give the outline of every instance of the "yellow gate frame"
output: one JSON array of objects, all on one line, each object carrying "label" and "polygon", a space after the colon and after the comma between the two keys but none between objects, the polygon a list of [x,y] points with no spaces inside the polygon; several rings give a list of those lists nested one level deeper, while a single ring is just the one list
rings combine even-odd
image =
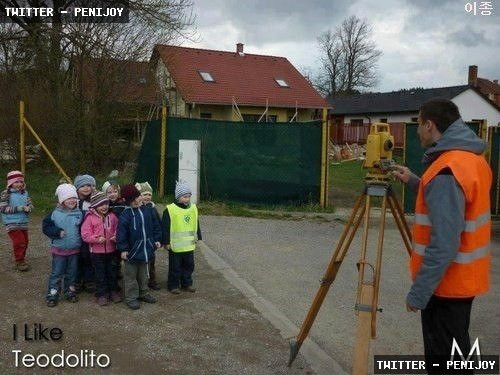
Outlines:
[{"label": "yellow gate frame", "polygon": [[21,172],[25,175],[26,170],[25,135],[25,128],[26,126],[38,143],[42,148],[55,166],[65,179],[70,183],[72,183],[72,181],[68,175],[65,172],[61,166],[56,160],[42,140],[38,135],[33,128],[29,123],[25,117],[25,106],[24,101],[20,101],[19,113],[20,113],[19,121],[20,131],[20,162]]},{"label": "yellow gate frame", "polygon": [[320,207],[324,208],[328,206],[329,194],[329,151],[329,132],[328,109],[323,107],[322,112],[322,139],[321,160],[320,195]]}]

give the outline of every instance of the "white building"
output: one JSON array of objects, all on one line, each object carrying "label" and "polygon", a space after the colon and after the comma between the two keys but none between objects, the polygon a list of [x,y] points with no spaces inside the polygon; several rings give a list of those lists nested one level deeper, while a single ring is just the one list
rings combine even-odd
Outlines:
[{"label": "white building", "polygon": [[385,93],[363,94],[353,96],[328,98],[331,106],[330,115],[335,124],[358,125],[378,122],[382,122],[398,124],[417,121],[418,114],[420,106],[428,100],[436,97],[449,99],[457,105],[464,121],[481,120],[486,120],[489,126],[500,125],[500,108],[477,88],[469,85],[427,89],[419,89]]}]

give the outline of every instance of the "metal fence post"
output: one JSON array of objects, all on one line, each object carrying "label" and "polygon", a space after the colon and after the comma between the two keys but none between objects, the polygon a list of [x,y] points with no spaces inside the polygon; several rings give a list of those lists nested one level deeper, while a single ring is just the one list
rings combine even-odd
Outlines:
[{"label": "metal fence post", "polygon": [[21,171],[25,176],[25,165],[26,161],[25,150],[25,133],[24,124],[25,108],[24,101],[21,100],[19,104],[19,122],[20,140],[19,144],[20,150],[20,167]]},{"label": "metal fence post", "polygon": [[167,131],[167,109],[165,101],[162,106],[161,132],[161,137],[160,144],[161,142],[160,155],[160,166],[159,197],[162,198],[164,197],[165,187],[165,174],[166,152],[166,145],[167,139],[166,141]]}]

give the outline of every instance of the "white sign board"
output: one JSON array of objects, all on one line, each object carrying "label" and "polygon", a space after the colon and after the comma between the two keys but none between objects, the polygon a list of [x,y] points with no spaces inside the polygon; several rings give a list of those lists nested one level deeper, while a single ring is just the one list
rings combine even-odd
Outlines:
[{"label": "white sign board", "polygon": [[179,140],[179,180],[184,180],[189,184],[192,190],[192,194],[191,203],[197,204],[199,200],[200,172],[201,142],[198,140]]}]

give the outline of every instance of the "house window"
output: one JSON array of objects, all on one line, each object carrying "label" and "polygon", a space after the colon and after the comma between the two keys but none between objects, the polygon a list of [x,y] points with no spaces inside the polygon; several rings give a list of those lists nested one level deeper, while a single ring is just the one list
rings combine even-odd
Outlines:
[{"label": "house window", "polygon": [[382,123],[387,123],[387,118],[381,118],[380,121]]},{"label": "house window", "polygon": [[215,81],[211,74],[208,72],[203,71],[199,71],[199,73],[203,80],[207,82],[213,82]]},{"label": "house window", "polygon": [[412,117],[411,120],[412,123],[418,123],[418,117]]},{"label": "house window", "polygon": [[278,84],[281,87],[288,88],[289,86],[287,82],[283,79],[277,78],[275,78],[275,80]]},{"label": "house window", "polygon": [[212,118],[212,114],[210,113],[200,113],[200,118],[203,119],[210,119]]}]

